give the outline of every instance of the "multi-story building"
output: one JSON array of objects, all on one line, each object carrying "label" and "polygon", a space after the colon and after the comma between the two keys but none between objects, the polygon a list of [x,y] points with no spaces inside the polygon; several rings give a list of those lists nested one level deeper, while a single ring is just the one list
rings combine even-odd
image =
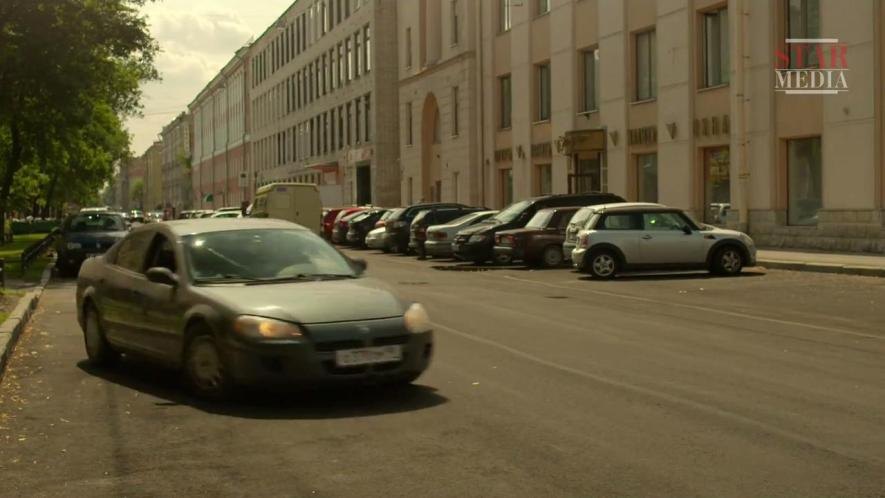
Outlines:
[{"label": "multi-story building", "polygon": [[[632,200],[655,201],[684,208],[707,222],[732,225],[749,231],[760,244],[838,250],[885,251],[885,175],[882,71],[885,45],[880,35],[885,17],[885,1],[867,0],[848,3],[822,0],[639,0],[617,1],[593,0],[478,1],[481,42],[477,50],[481,68],[480,201],[499,208],[512,201],[549,192],[608,190]],[[443,181],[442,200],[456,199],[443,173],[429,182]],[[830,80],[845,77],[849,91]],[[786,77],[795,77],[793,91],[788,92]],[[423,102],[412,113],[422,117]],[[410,3],[427,8],[429,0]]]},{"label": "multi-story building", "polygon": [[251,45],[248,83],[251,113],[252,180],[258,185],[281,181],[305,181],[319,184],[324,205],[359,204],[399,205],[400,201],[400,176],[397,109],[397,75],[395,58],[386,55],[396,52],[396,0],[302,0],[293,3],[274,24]]},{"label": "multi-story building", "polygon": [[145,168],[144,185],[144,209],[150,211],[162,209],[163,205],[163,143],[160,141],[156,141],[144,152],[143,159]]},{"label": "multi-story building", "polygon": [[126,170],[124,185],[127,193],[126,197],[128,202],[124,205],[124,209],[143,209],[145,205],[145,185],[146,179],[145,156],[142,156],[130,159],[125,166]]},{"label": "multi-story building", "polygon": [[193,123],[193,146],[191,178],[194,208],[215,208],[240,205],[251,197],[248,189],[242,186],[241,179],[247,175],[249,133],[247,117],[248,113],[247,72],[246,62],[248,47],[242,47],[213,80],[209,82],[188,107]]},{"label": "multi-story building", "polygon": [[479,205],[483,204],[481,167],[481,84],[478,55],[481,1],[472,0],[423,0],[419,1],[399,2],[397,16],[398,50],[388,57],[398,60],[400,123],[400,159],[402,170],[402,202],[408,204],[422,200],[435,201],[445,200]]},{"label": "multi-story building", "polygon": [[163,146],[163,202],[164,208],[172,208],[177,212],[190,208],[193,202],[192,186],[190,174],[191,164],[191,121],[187,113],[181,113],[170,123],[164,127],[161,133]]}]

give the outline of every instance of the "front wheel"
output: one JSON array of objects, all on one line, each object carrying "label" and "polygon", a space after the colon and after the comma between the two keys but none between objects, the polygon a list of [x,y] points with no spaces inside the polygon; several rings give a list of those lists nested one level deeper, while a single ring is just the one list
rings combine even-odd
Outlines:
[{"label": "front wheel", "polygon": [[617,274],[619,264],[617,257],[612,251],[606,250],[601,250],[591,254],[589,260],[588,268],[591,274],[594,278],[605,279],[611,279]]},{"label": "front wheel", "polygon": [[732,246],[727,246],[718,250],[715,254],[712,263],[711,271],[716,274],[725,275],[737,275],[742,271],[743,265],[743,259],[739,250]]},{"label": "front wheel", "polygon": [[88,359],[91,363],[102,366],[110,366],[116,363],[119,358],[119,354],[113,350],[106,339],[101,325],[101,321],[98,313],[94,306],[89,305],[85,312],[84,341]]},{"label": "front wheel", "polygon": [[495,254],[494,258],[494,262],[499,265],[510,265],[513,261],[513,257],[508,254]]},{"label": "front wheel", "polygon": [[232,383],[218,348],[214,337],[211,333],[205,332],[194,337],[189,343],[185,354],[184,369],[185,379],[188,387],[196,396],[207,399],[219,400],[228,397]]}]

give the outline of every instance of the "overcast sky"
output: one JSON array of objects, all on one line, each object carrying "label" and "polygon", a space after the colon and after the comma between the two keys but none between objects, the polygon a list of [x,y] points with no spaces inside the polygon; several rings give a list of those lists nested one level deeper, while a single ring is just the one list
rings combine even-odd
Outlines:
[{"label": "overcast sky", "polygon": [[156,62],[163,80],[144,85],[144,117],[131,119],[126,124],[133,139],[133,154],[140,155],[155,141],[163,126],[176,117],[233,55],[235,51],[253,37],[258,37],[294,0],[159,0],[144,6],[143,11],[148,18],[152,34],[162,49]]}]

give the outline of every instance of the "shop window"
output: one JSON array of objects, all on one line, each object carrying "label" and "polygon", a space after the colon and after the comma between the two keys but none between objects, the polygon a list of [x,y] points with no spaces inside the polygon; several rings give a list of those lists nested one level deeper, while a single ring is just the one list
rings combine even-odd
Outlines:
[{"label": "shop window", "polygon": [[812,138],[787,140],[788,210],[788,224],[793,225],[816,225],[818,221],[818,212],[822,206],[822,183],[821,140],[819,136]]}]

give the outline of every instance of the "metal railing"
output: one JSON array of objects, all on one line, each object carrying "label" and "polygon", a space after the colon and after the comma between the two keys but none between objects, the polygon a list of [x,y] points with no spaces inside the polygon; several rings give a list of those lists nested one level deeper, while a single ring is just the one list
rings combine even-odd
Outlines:
[{"label": "metal railing", "polygon": [[20,268],[21,274],[24,275],[28,267],[41,255],[45,252],[47,248],[51,246],[58,231],[53,231],[41,240],[34,243],[29,246],[21,253]]}]

